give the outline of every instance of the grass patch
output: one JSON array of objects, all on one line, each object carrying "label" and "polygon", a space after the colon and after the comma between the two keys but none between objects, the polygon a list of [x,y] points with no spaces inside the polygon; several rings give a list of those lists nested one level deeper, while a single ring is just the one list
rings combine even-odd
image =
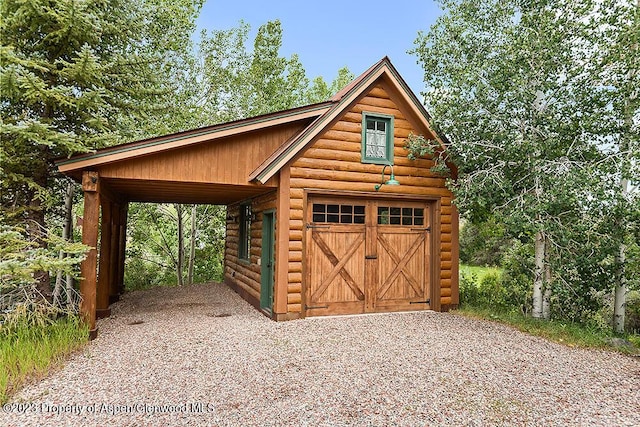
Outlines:
[{"label": "grass patch", "polygon": [[88,338],[88,332],[77,317],[63,317],[48,324],[32,325],[26,323],[14,325],[8,330],[0,330],[0,404],[4,404],[22,385],[31,380],[43,378],[53,369],[59,366],[71,353],[84,346]]},{"label": "grass patch", "polygon": [[475,276],[479,282],[486,276],[490,274],[494,274],[500,276],[502,273],[502,269],[498,267],[486,267],[480,266],[460,265],[460,275],[471,276]]},{"label": "grass patch", "polygon": [[572,347],[591,348],[614,350],[622,353],[636,355],[640,354],[640,336],[633,334],[625,337],[631,345],[627,346],[615,346],[610,341],[618,336],[598,328],[573,323],[554,320],[542,320],[531,318],[515,312],[496,312],[490,309],[465,306],[459,309],[457,313],[470,317],[495,321],[509,325],[523,332]]}]

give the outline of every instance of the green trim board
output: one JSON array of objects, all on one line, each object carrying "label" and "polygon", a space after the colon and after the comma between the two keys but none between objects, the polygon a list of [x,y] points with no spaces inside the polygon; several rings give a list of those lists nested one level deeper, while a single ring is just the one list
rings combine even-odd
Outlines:
[{"label": "green trim board", "polygon": [[239,224],[238,259],[246,261],[250,260],[251,238],[250,239],[251,229],[252,206],[250,202],[248,203],[244,203],[240,205]]},{"label": "green trim board", "polygon": [[275,263],[275,209],[269,209],[262,212],[262,237],[261,260],[261,277],[260,300],[260,308],[264,311],[270,314],[272,311],[273,303]]},{"label": "green trim board", "polygon": [[362,125],[361,162],[384,165],[393,165],[394,157],[394,117],[390,115],[363,111],[362,114]]}]

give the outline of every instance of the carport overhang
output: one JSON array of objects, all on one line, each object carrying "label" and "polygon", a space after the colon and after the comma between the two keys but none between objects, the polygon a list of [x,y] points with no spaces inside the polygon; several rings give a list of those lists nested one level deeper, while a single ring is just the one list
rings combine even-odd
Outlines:
[{"label": "carport overhang", "polygon": [[253,184],[239,185],[182,181],[143,180],[102,178],[99,171],[82,171],[81,180],[84,197],[84,211],[82,225],[82,242],[90,248],[81,266],[80,292],[81,296],[80,312],[89,327],[91,340],[97,336],[96,320],[110,315],[110,304],[118,300],[120,295],[124,292],[124,276],[128,207],[130,202],[140,202],[229,205],[268,193],[276,191],[277,187]]},{"label": "carport overhang", "polygon": [[110,178],[100,177],[98,172],[88,172],[99,177],[102,186],[101,192],[103,196],[117,203],[141,202],[149,203],[211,204],[218,205],[229,205],[274,191],[275,186],[255,185],[239,185],[182,181],[143,180]]},{"label": "carport overhang", "polygon": [[[263,183],[249,180],[250,173],[278,148],[294,137],[328,109],[331,103],[322,103],[243,120],[164,136],[108,148],[58,161],[56,165],[61,172],[82,184],[84,196],[84,211],[82,225],[82,242],[90,248],[81,266],[80,292],[81,296],[80,312],[90,329],[91,338],[97,336],[96,319],[110,315],[109,305],[123,292],[127,218],[129,202],[142,202],[228,205],[276,191],[278,203],[289,197],[284,186],[279,185],[283,177],[279,174]],[[286,294],[277,294],[274,306],[286,308]],[[282,230],[288,229],[288,224],[280,224]]]}]

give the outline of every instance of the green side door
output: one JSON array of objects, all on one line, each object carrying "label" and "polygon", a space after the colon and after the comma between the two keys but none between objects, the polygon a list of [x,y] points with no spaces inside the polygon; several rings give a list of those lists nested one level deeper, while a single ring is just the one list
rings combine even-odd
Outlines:
[{"label": "green side door", "polygon": [[262,310],[270,314],[272,313],[274,283],[275,249],[274,247],[275,237],[275,210],[268,210],[263,213],[262,232],[261,278],[260,305]]}]

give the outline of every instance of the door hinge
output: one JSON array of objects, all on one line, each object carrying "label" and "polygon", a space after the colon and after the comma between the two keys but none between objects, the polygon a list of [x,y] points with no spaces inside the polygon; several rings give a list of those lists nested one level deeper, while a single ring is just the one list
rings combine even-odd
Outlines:
[{"label": "door hinge", "polygon": [[411,231],[426,231],[430,232],[431,230],[430,226],[425,228],[411,228]]},{"label": "door hinge", "polygon": [[410,301],[410,304],[428,304],[430,303],[430,299],[428,299],[424,301]]},{"label": "door hinge", "polygon": [[305,310],[316,309],[325,309],[329,307],[327,305],[323,306],[309,306],[305,304]]}]

